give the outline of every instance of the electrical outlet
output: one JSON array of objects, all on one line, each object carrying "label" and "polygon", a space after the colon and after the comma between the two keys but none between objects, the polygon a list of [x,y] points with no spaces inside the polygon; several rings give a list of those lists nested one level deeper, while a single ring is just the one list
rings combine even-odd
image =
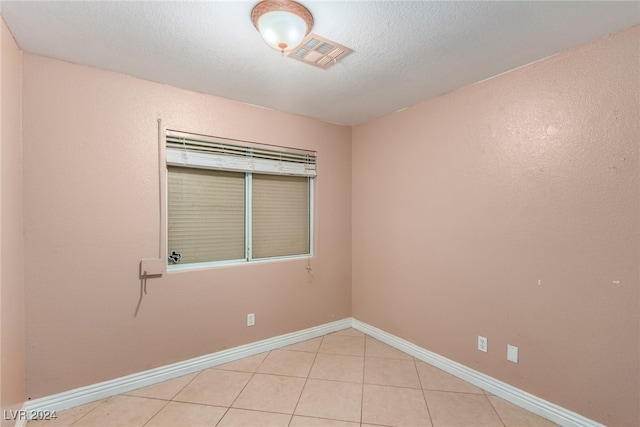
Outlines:
[{"label": "electrical outlet", "polygon": [[488,340],[486,337],[478,336],[478,350],[485,352],[489,351],[488,350]]},{"label": "electrical outlet", "polygon": [[247,315],[247,326],[254,326],[255,324],[255,314],[253,313],[251,313]]},{"label": "electrical outlet", "polygon": [[513,345],[508,345],[507,352],[507,360],[512,362],[514,363],[518,363],[518,347],[512,346]]}]

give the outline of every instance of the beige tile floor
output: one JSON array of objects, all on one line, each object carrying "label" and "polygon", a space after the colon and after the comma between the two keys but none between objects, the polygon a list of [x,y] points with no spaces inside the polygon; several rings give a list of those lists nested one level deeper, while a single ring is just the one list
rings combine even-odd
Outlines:
[{"label": "beige tile floor", "polygon": [[72,426],[77,427],[101,426],[106,427],[228,427],[237,426],[260,427],[354,427],[391,426],[478,427],[487,426],[510,427],[547,427],[556,425],[510,403],[353,329],[342,331],[250,357],[57,413],[58,419],[50,421],[30,421],[28,427]]}]

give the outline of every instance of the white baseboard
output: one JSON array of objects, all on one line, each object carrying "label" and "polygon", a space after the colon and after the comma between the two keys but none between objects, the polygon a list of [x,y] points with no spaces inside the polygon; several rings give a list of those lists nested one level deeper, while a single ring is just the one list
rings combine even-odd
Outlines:
[{"label": "white baseboard", "polygon": [[[26,416],[21,416],[17,419],[15,424],[14,427],[26,427],[27,425],[27,419],[26,414],[28,414],[27,410],[26,403],[24,403],[21,408],[20,413],[25,415]],[[3,416],[4,418],[5,414],[3,411]]]},{"label": "white baseboard", "polygon": [[530,394],[517,388],[460,364],[372,326],[353,318],[352,327],[395,348],[436,367],[514,404],[564,427],[605,427],[604,425]]},{"label": "white baseboard", "polygon": [[24,408],[27,413],[41,411],[59,411],[106,398],[188,374],[246,357],[293,344],[351,327],[352,319],[348,318],[307,329],[263,340],[203,356],[141,372],[103,382],[32,400],[25,402]]},{"label": "white baseboard", "polygon": [[[256,354],[286,346],[352,327],[395,348],[419,359],[529,411],[565,427],[606,427],[601,424],[509,385],[409,342],[365,323],[352,318],[341,320],[279,336],[153,369],[25,402],[23,408],[27,413],[41,411],[59,411],[106,398],[229,362]],[[26,423],[15,426],[24,427]]]}]

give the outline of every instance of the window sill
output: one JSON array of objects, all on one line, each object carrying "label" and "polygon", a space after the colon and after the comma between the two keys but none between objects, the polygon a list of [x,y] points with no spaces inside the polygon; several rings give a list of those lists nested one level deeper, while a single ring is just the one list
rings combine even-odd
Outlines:
[{"label": "window sill", "polygon": [[289,256],[254,259],[248,261],[244,259],[223,261],[208,262],[184,264],[179,264],[167,265],[167,273],[176,273],[207,269],[232,266],[246,265],[261,264],[271,262],[287,261],[292,260],[312,258],[313,254],[305,254],[301,255],[295,255]]}]

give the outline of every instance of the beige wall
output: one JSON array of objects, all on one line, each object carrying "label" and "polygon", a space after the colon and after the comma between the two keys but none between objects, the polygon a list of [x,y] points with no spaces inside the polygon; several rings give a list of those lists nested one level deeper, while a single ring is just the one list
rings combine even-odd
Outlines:
[{"label": "beige wall", "polygon": [[[27,301],[27,396],[36,398],[344,318],[351,315],[351,210],[351,129],[293,115],[281,113],[116,74],[25,53],[23,63],[25,273]],[[290,260],[168,274],[149,281],[136,318],[134,315],[142,288],[138,275],[140,259],[157,257],[159,240],[157,122],[160,117],[169,128],[219,136],[317,150],[319,174],[315,185],[315,255],[311,261],[313,276],[307,275],[307,260]],[[256,313],[256,326],[246,327],[246,314]]]},{"label": "beige wall", "polygon": [[25,331],[22,220],[22,166],[21,123],[21,53],[3,19],[0,16],[0,337],[0,406],[2,411],[2,425],[13,425],[12,421],[5,420],[5,412],[20,409],[25,399]]},{"label": "beige wall", "polygon": [[[354,128],[353,133],[353,316],[414,343],[543,398],[611,426],[640,426],[639,325],[639,207],[640,27],[615,35]],[[520,361],[517,365],[506,360],[507,343],[520,347]],[[489,353],[476,351],[478,334],[489,338]]]}]

